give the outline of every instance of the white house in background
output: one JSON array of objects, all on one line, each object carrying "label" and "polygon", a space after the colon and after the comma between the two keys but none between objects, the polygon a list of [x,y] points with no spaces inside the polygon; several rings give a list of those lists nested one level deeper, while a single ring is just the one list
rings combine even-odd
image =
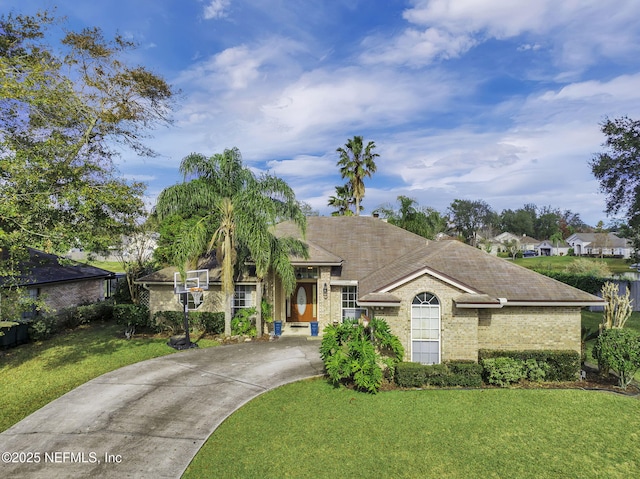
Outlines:
[{"label": "white house in background", "polygon": [[558,241],[553,241],[548,239],[542,241],[537,247],[538,255],[543,256],[563,256],[568,255],[569,250],[571,247],[566,241],[562,240]]},{"label": "white house in background", "polygon": [[501,251],[505,251],[505,243],[514,240],[517,242],[519,251],[534,251],[540,242],[540,241],[525,235],[516,235],[509,232],[503,232],[490,240],[491,248],[490,254],[496,254]]},{"label": "white house in background", "polygon": [[624,238],[619,237],[613,233],[575,233],[567,238],[566,241],[574,251],[575,256],[613,256],[625,258],[630,258],[632,253],[632,247],[630,241]]}]

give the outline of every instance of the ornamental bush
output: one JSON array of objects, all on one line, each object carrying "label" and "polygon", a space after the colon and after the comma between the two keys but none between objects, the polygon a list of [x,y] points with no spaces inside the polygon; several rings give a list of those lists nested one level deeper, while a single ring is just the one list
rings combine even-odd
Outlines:
[{"label": "ornamental bush", "polygon": [[231,322],[232,335],[238,335],[255,337],[257,333],[255,322],[255,316],[257,312],[256,308],[253,307],[249,308],[242,308],[237,311]]},{"label": "ornamental bush", "polygon": [[395,378],[396,384],[401,387],[421,387],[425,386],[446,387],[480,387],[482,384],[482,366],[477,363],[469,361],[454,361],[443,364],[426,365],[410,362],[403,362],[396,365]]},{"label": "ornamental bush", "polygon": [[129,339],[135,333],[136,329],[152,327],[148,307],[142,305],[126,304],[116,304],[113,308],[113,317],[117,324],[123,325],[125,328],[125,334]]},{"label": "ornamental bush", "polygon": [[[191,327],[210,334],[222,334],[224,331],[224,312],[211,312],[189,311],[189,322]],[[184,311],[159,311],[154,314],[152,324],[157,332],[168,331],[175,334],[184,332]]]},{"label": "ornamental bush", "polygon": [[373,318],[366,324],[349,322],[337,325],[329,325],[324,330],[320,353],[330,380],[336,385],[343,383],[353,384],[356,389],[376,394],[382,384],[384,379],[391,380],[397,363],[403,359],[404,349],[398,338],[392,334],[388,325],[383,319]]},{"label": "ornamental bush", "polygon": [[530,359],[536,360],[538,364],[545,363],[549,366],[545,376],[545,380],[550,381],[575,381],[579,376],[581,362],[580,353],[573,350],[522,350],[518,351],[492,350],[483,349],[479,351],[479,361],[481,364],[484,359],[502,357],[506,357],[518,359],[524,362]]},{"label": "ornamental bush", "polygon": [[634,331],[626,329],[609,329],[603,331],[597,339],[592,353],[594,358],[604,363],[618,375],[619,381],[619,386],[625,389],[632,380],[635,374],[640,368],[640,334]]},{"label": "ornamental bush", "polygon": [[488,384],[493,384],[502,387],[507,387],[514,383],[518,382],[522,379],[526,377],[526,374],[523,361],[517,359],[506,357],[484,359],[482,363],[485,373],[485,379]]}]

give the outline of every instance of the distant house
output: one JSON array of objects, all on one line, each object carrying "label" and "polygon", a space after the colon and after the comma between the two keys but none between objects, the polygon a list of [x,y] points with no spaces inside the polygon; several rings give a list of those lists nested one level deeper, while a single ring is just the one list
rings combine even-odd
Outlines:
[{"label": "distant house", "polygon": [[491,253],[496,254],[499,252],[506,252],[506,243],[514,240],[517,244],[518,251],[535,251],[537,246],[540,242],[536,239],[525,235],[516,235],[509,232],[503,232],[490,240],[489,243],[491,246]]},{"label": "distant house", "polygon": [[632,247],[630,241],[624,238],[620,238],[614,233],[575,233],[568,237],[566,241],[574,251],[575,256],[607,256],[625,258],[630,258],[632,253]]},{"label": "distant house", "polygon": [[[34,299],[42,299],[54,314],[70,307],[104,300],[110,293],[111,286],[116,277],[115,273],[92,266],[61,258],[53,254],[49,254],[35,249],[28,248],[29,260],[21,265],[23,273],[16,278],[16,285],[24,288],[29,296]],[[0,284],[7,286],[6,280],[0,279]],[[27,319],[30,314],[24,315]]]},{"label": "distant house", "polygon": [[558,241],[546,240],[542,240],[537,247],[538,255],[543,256],[563,256],[568,255],[569,251],[571,247],[567,242],[563,240]]},{"label": "distant house", "polygon": [[[301,238],[294,224],[287,222],[275,226],[276,235],[298,237],[308,244],[309,258],[291,257],[298,281],[292,295],[285,294],[277,277],[269,276],[262,283],[249,275],[237,282],[234,306],[238,308],[255,305],[262,296],[272,303],[274,320],[283,322],[283,334],[318,322],[320,331],[328,325],[359,318],[363,315],[384,318],[405,347],[407,360],[424,363],[438,363],[453,359],[477,360],[479,349],[528,350],[580,350],[581,307],[604,304],[601,299],[455,240],[431,241],[385,222],[371,217],[308,217],[305,237]],[[137,280],[150,291],[150,312],[182,309],[172,288],[175,269],[167,268]],[[205,294],[203,310],[222,311],[223,298],[220,289],[219,267],[210,264],[210,289]]]}]

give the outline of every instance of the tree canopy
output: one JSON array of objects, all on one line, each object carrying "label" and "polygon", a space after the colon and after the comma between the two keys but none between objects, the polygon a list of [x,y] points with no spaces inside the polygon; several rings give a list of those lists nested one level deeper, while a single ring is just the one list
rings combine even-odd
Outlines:
[{"label": "tree canopy", "polygon": [[114,163],[118,143],[140,154],[149,155],[155,153],[143,144],[148,131],[161,124],[168,124],[174,90],[160,77],[141,66],[128,67],[123,59],[135,45],[119,36],[107,41],[98,27],[66,34],[57,48],[47,42],[47,34],[58,21],[45,11],[34,16],[8,15],[0,17],[0,82],[2,89],[0,100],[0,243],[6,248],[12,245],[26,245],[61,251],[76,246],[102,252],[136,223],[144,213],[143,183],[126,181],[118,173]]},{"label": "tree canopy", "polygon": [[[455,199],[451,204],[449,208],[451,219],[459,233],[464,237],[465,241],[474,246],[477,246],[478,233],[483,229],[491,229],[497,225],[498,221],[497,215],[485,201],[481,200],[472,201],[468,200]],[[493,236],[494,232],[490,232],[487,236]]]},{"label": "tree canopy", "polygon": [[383,206],[378,208],[373,212],[379,214],[389,222],[406,230],[430,239],[435,239],[436,235],[446,231],[448,220],[433,208],[425,207],[420,207],[415,199],[401,195],[396,198],[399,204],[398,210],[391,205]]},{"label": "tree canopy", "polygon": [[595,177],[599,181],[601,191],[606,194],[606,214],[614,215],[622,212],[627,219],[629,227],[638,235],[640,231],[640,122],[627,117],[622,117],[617,119],[607,119],[601,126],[601,130],[607,138],[604,144],[605,151],[596,155],[591,159],[590,166]]},{"label": "tree canopy", "polygon": [[243,165],[241,155],[237,147],[209,157],[195,153],[183,158],[179,169],[184,176],[184,182],[167,188],[160,193],[155,210],[160,220],[174,219],[175,215],[192,218],[195,212],[201,212],[201,217],[181,230],[177,238],[179,246],[174,252],[173,263],[183,271],[191,267],[197,267],[197,261],[202,255],[215,251],[217,260],[222,269],[222,288],[225,295],[225,334],[230,335],[231,311],[231,300],[233,296],[234,280],[244,272],[248,260],[255,264],[256,276],[262,279],[271,268],[280,278],[285,291],[288,295],[295,289],[296,281],[294,269],[289,260],[290,254],[306,255],[306,249],[303,243],[292,238],[281,238],[274,235],[272,226],[281,221],[292,220],[304,234],[306,226],[306,219],[292,189],[282,179],[266,174],[258,177],[248,168]]}]

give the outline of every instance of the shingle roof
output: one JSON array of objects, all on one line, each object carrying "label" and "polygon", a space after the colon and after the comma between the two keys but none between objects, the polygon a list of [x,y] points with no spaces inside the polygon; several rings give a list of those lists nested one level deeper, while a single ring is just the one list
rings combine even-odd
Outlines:
[{"label": "shingle roof", "polygon": [[[390,224],[382,220],[369,217],[323,217],[307,217],[306,241],[341,259],[342,263],[341,274],[341,279],[350,280],[359,280],[374,271],[420,246],[426,245],[426,239]],[[298,231],[293,223],[286,222],[276,225],[276,235],[300,238]],[[314,250],[310,247],[310,263],[313,259]]]},{"label": "shingle roof", "polygon": [[[309,247],[309,258],[291,258],[294,264],[340,265],[332,270],[333,279],[358,282],[359,301],[375,303],[391,303],[399,301],[392,290],[413,277],[427,273],[444,281],[460,290],[459,302],[467,304],[500,304],[499,298],[504,298],[511,302],[538,302],[573,303],[577,304],[601,302],[597,297],[457,241],[430,241],[379,219],[368,217],[308,217],[305,240]],[[166,268],[137,280],[146,283],[161,283],[172,282],[175,268]],[[289,236],[302,239],[298,228],[293,223],[285,222],[275,226],[275,234],[280,237]],[[213,259],[210,267],[210,281],[218,280],[219,269]]]},{"label": "shingle roof", "polygon": [[[372,300],[391,299],[380,294],[392,294],[393,287],[409,280],[414,275],[426,272],[458,287],[462,293],[485,295],[495,299],[504,298],[511,302],[550,302],[591,303],[601,301],[597,297],[462,243],[458,241],[431,241],[375,218],[367,217],[309,217],[307,225],[306,239],[343,259],[340,280],[358,280],[360,300]],[[278,234],[284,235],[294,232],[292,225],[285,223],[277,226]]]},{"label": "shingle roof", "polygon": [[29,260],[19,265],[23,272],[17,279],[19,286],[32,286],[60,282],[78,281],[114,277],[114,273],[103,269],[69,260],[63,259],[53,254],[46,253],[32,248],[28,248]]}]

